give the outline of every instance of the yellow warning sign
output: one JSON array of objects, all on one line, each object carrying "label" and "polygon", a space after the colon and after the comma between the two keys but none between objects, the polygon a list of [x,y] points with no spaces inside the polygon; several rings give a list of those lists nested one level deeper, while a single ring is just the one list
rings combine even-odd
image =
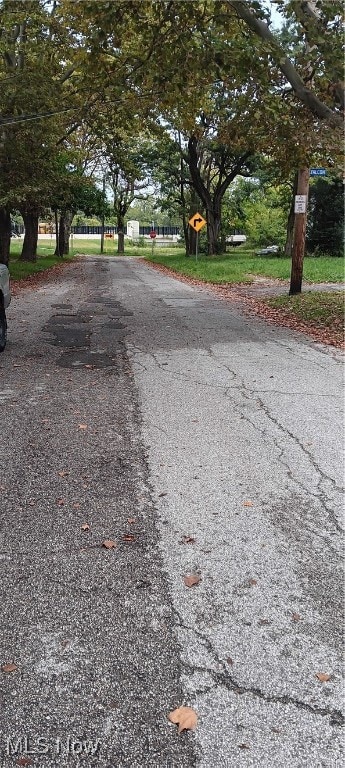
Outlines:
[{"label": "yellow warning sign", "polygon": [[189,225],[197,232],[203,228],[206,224],[207,222],[198,212],[191,217],[189,221]]}]

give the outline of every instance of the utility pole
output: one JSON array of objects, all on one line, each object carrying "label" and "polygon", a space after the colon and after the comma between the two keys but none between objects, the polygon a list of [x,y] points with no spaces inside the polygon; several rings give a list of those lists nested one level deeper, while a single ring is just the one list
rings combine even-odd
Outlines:
[{"label": "utility pole", "polygon": [[[104,212],[102,216],[101,233],[101,240],[100,253],[103,254],[104,252],[104,235],[105,223],[105,219]],[[103,196],[105,196],[105,183],[106,179],[105,178],[105,173],[103,176]]]},{"label": "utility pole", "polygon": [[293,247],[290,286],[289,295],[295,295],[301,292],[302,288],[303,268],[303,263],[305,248],[306,227],[307,219],[307,207],[309,187],[309,168],[303,168],[298,171],[298,176],[297,193],[295,197],[295,219],[294,240]]}]

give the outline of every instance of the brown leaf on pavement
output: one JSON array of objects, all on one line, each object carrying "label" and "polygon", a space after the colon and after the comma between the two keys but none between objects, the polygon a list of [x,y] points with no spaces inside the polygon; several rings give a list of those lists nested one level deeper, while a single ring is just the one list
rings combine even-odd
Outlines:
[{"label": "brown leaf on pavement", "polygon": [[135,536],[134,536],[130,534],[123,534],[122,538],[124,541],[131,542],[135,540]]},{"label": "brown leaf on pavement", "polygon": [[136,521],[136,519],[132,518],[128,518],[127,521],[128,525],[129,523],[130,525],[135,523]]},{"label": "brown leaf on pavement", "polygon": [[330,675],[326,673],[316,673],[316,677],[322,682],[327,682],[331,679],[331,675]]},{"label": "brown leaf on pavement", "polygon": [[65,503],[63,498],[58,498],[56,501],[56,502],[59,506],[63,506]]},{"label": "brown leaf on pavement", "polygon": [[162,492],[158,494],[158,497],[162,497],[167,495],[167,492]]},{"label": "brown leaf on pavement", "polygon": [[1,668],[3,672],[9,673],[17,670],[18,668],[18,666],[16,664],[12,663],[6,663],[8,664],[4,664]]},{"label": "brown leaf on pavement", "polygon": [[248,745],[244,743],[240,744],[239,743],[238,747],[243,750],[246,749],[250,749],[249,745]]},{"label": "brown leaf on pavement", "polygon": [[227,657],[227,660],[226,658],[227,663],[231,666],[233,665],[233,661],[231,657]]},{"label": "brown leaf on pavement", "polygon": [[249,500],[243,502],[243,506],[247,507],[251,507],[253,506],[253,502]]},{"label": "brown leaf on pavement", "polygon": [[16,760],[17,765],[24,766],[31,765],[35,764],[34,763],[32,759],[25,756],[21,756],[23,757],[18,758],[17,762]]},{"label": "brown leaf on pavement", "polygon": [[180,733],[184,730],[193,730],[196,728],[198,719],[197,714],[191,707],[179,707],[173,711],[168,714],[168,719],[173,723],[178,725],[178,733]]},{"label": "brown leaf on pavement", "polygon": [[79,424],[78,427],[80,430],[86,430],[88,427],[88,425],[86,424]]},{"label": "brown leaf on pavement", "polygon": [[62,470],[58,472],[58,475],[61,477],[67,477],[65,476],[69,475],[69,471],[67,470]]},{"label": "brown leaf on pavement", "polygon": [[87,523],[85,523],[81,525],[81,530],[84,531],[89,531],[90,529],[90,525]]},{"label": "brown leaf on pavement", "polygon": [[193,537],[187,535],[183,535],[181,541],[179,542],[180,544],[195,543],[196,539]]},{"label": "brown leaf on pavement", "polygon": [[117,545],[115,541],[111,540],[104,540],[101,545],[107,549],[111,549],[116,547]]},{"label": "brown leaf on pavement", "polygon": [[301,617],[300,616],[298,613],[293,613],[292,616],[292,621],[296,622],[300,620]]},{"label": "brown leaf on pavement", "polygon": [[257,580],[253,578],[249,579],[249,582],[248,582],[250,586],[258,585],[257,584]]},{"label": "brown leaf on pavement", "polygon": [[198,585],[201,580],[201,576],[197,574],[195,574],[188,576],[184,576],[184,582],[187,587],[191,587],[195,585]]}]

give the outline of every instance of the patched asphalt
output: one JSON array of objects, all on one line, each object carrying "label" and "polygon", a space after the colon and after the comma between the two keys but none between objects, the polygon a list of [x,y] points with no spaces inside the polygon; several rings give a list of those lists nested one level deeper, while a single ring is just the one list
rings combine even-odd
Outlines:
[{"label": "patched asphalt", "polygon": [[[337,768],[342,763],[342,657],[343,570],[342,559],[343,467],[342,354],[255,317],[243,317],[238,307],[132,260],[91,257],[66,269],[60,279],[19,295],[9,309],[9,344],[0,361],[1,441],[0,447],[2,604],[1,665],[15,663],[15,671],[0,673],[2,768],[19,764],[27,746],[42,752],[26,754],[34,765],[167,768],[276,766]],[[178,736],[166,713],[182,703],[193,706],[200,716],[197,731]],[[198,586],[185,587],[184,575],[201,575]],[[106,538],[117,542],[113,550],[100,546]]]}]

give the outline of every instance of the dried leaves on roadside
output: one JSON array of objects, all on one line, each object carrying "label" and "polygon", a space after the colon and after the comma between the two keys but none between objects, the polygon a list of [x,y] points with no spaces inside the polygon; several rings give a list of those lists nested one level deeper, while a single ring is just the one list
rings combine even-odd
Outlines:
[{"label": "dried leaves on roadside", "polygon": [[107,539],[102,542],[102,546],[107,549],[112,549],[116,547],[117,546],[116,542],[112,540]]},{"label": "dried leaves on roadside", "polygon": [[331,679],[331,675],[327,673],[316,673],[316,677],[322,682],[327,682]]},{"label": "dried leaves on roadside", "polygon": [[201,576],[198,574],[193,574],[189,576],[184,576],[184,582],[187,587],[191,587],[197,585],[198,585],[201,580]]},{"label": "dried leaves on roadside", "polygon": [[1,668],[2,671],[6,673],[10,673],[15,671],[19,668],[18,667],[16,664],[12,663],[6,663],[8,664],[4,664]]},{"label": "dried leaves on roadside", "polygon": [[176,709],[168,714],[168,719],[173,723],[178,725],[178,733],[180,733],[184,730],[193,730],[196,728],[198,719],[197,714],[191,707],[183,707],[183,706]]}]

